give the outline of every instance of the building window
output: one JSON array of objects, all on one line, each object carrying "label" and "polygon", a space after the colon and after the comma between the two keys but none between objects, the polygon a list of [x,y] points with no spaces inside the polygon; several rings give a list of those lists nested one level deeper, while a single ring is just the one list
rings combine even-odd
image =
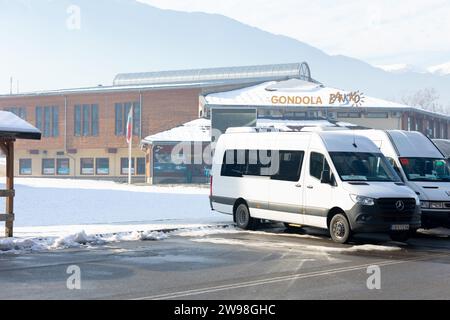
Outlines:
[{"label": "building window", "polygon": [[359,112],[338,112],[337,115],[338,118],[359,118],[361,117],[361,113]]},{"label": "building window", "polygon": [[56,106],[37,106],[35,110],[36,112],[36,127],[42,132],[44,137],[57,137],[59,134],[59,108]]},{"label": "building window", "polygon": [[97,158],[96,161],[96,174],[99,175],[109,175],[109,158]]},{"label": "building window", "polygon": [[26,108],[24,107],[7,107],[3,108],[4,111],[8,111],[25,120],[26,120]]},{"label": "building window", "polygon": [[136,171],[137,175],[145,175],[146,172],[145,167],[145,157],[138,157],[140,158],[136,158],[136,162],[137,166],[136,167]]},{"label": "building window", "polygon": [[59,108],[55,106],[53,106],[51,107],[52,111],[52,136],[55,137],[59,136]]},{"label": "building window", "polygon": [[94,158],[81,158],[80,161],[80,173],[83,175],[94,175]]},{"label": "building window", "polygon": [[133,105],[133,134],[137,136],[140,136],[140,121],[141,123],[140,117],[141,115],[140,104],[135,102]]},{"label": "building window", "polygon": [[45,106],[44,109],[44,121],[43,134],[45,137],[49,137],[51,132],[50,130],[51,126],[51,114],[50,110],[51,110],[49,106]]},{"label": "building window", "polygon": [[388,113],[386,112],[370,112],[368,113],[367,113],[366,117],[369,118],[388,118]]},{"label": "building window", "polygon": [[69,159],[65,158],[61,158],[63,159],[58,159],[56,160],[57,166],[57,174],[60,175],[69,175],[70,173],[70,163]]},{"label": "building window", "polygon": [[37,106],[35,110],[36,112],[35,118],[36,120],[36,126],[42,133],[43,129],[43,125],[42,112],[42,108],[41,106]]},{"label": "building window", "polygon": [[97,136],[99,131],[98,129],[99,127],[98,120],[99,122],[98,104],[85,104],[81,105],[75,105],[74,116],[74,132],[75,136]]},{"label": "building window", "polygon": [[19,174],[22,175],[31,175],[32,173],[32,160],[30,159],[20,159],[19,162]]},{"label": "building window", "polygon": [[75,105],[74,116],[74,135],[77,136],[81,136],[81,118],[82,120],[81,111],[81,105]]},{"label": "building window", "polygon": [[[128,173],[128,158],[121,158],[121,174],[123,175],[127,175]],[[135,163],[134,158],[132,158],[131,167],[131,174],[134,175],[135,171],[135,166],[134,168]]]},{"label": "building window", "polygon": [[99,113],[98,106],[97,104],[93,104],[91,107],[91,132],[92,136],[98,136],[99,130]]},{"label": "building window", "polygon": [[116,103],[115,106],[115,133],[118,137],[119,136],[123,134],[123,105],[120,103]]},{"label": "building window", "polygon": [[45,175],[55,175],[55,159],[42,159],[42,174]]},{"label": "building window", "polygon": [[140,126],[141,118],[141,108],[138,102],[131,103],[133,102],[129,102],[125,103],[115,103],[115,135],[120,136],[126,135],[126,127],[128,115],[131,107],[133,106],[133,135],[139,136],[141,130]]},{"label": "building window", "polygon": [[83,113],[82,128],[83,136],[89,136],[90,134],[90,127],[89,123],[90,115],[90,105],[83,105]]}]

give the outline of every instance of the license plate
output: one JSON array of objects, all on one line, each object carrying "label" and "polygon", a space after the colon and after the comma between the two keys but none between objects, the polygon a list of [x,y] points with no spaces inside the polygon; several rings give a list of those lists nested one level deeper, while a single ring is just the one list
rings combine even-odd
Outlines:
[{"label": "license plate", "polygon": [[396,231],[405,231],[409,230],[409,224],[397,224],[395,225],[391,225],[391,230]]}]

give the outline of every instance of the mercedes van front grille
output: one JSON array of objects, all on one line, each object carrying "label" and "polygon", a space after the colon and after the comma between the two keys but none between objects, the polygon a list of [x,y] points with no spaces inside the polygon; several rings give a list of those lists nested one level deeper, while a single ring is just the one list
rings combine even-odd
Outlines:
[{"label": "mercedes van front grille", "polygon": [[382,198],[375,201],[380,211],[379,212],[384,221],[389,222],[408,222],[411,218],[411,216],[415,213],[416,205],[416,200],[412,198]]}]

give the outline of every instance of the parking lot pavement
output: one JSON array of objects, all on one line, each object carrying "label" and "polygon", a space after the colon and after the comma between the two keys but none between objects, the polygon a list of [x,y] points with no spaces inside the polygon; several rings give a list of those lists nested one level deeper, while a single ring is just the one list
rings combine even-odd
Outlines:
[{"label": "parking lot pavement", "polygon": [[[204,234],[171,234],[167,239],[160,241],[142,241],[122,242],[100,247],[64,250],[24,255],[0,255],[0,299],[212,299],[425,299],[450,299],[450,238],[422,235],[409,241],[408,245],[389,241],[388,236],[380,235],[357,237],[349,245],[339,245],[332,242],[325,233],[313,229],[288,231],[281,228],[268,228],[254,232],[223,232]],[[79,271],[80,289],[68,289],[74,282],[73,265]],[[374,283],[379,283],[380,289],[374,288]]]}]

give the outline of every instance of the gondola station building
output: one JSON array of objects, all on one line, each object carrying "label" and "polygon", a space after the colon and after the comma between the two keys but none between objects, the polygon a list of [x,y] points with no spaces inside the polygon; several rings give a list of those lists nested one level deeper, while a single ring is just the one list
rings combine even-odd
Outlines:
[{"label": "gondola station building", "polygon": [[[189,132],[195,137],[208,137],[208,125],[202,120],[196,123],[196,119],[209,120],[213,108],[255,108],[258,118],[277,121],[301,121],[322,120],[347,123],[364,127],[413,130],[418,130],[433,138],[449,138],[450,116],[365,96],[357,92],[349,92],[327,87],[312,78],[307,63],[283,64],[156,72],[116,75],[112,86],[102,86],[5,95],[0,96],[0,110],[12,112],[33,125],[42,132],[42,141],[20,141],[16,143],[15,176],[88,178],[96,179],[126,180],[128,172],[128,148],[125,136],[128,111],[133,107],[132,169],[133,181],[162,182],[193,182],[205,179],[194,179],[195,175],[207,175],[207,170],[192,168],[197,174],[183,173],[183,178],[165,179],[164,175],[171,176],[178,167],[170,164],[172,160],[167,155],[179,136],[167,132],[190,122]],[[153,181],[152,176],[163,167],[162,178]],[[159,145],[158,150],[162,150],[155,162],[155,145]],[[180,140],[190,140],[189,135]],[[200,135],[194,132],[200,130]]]}]

